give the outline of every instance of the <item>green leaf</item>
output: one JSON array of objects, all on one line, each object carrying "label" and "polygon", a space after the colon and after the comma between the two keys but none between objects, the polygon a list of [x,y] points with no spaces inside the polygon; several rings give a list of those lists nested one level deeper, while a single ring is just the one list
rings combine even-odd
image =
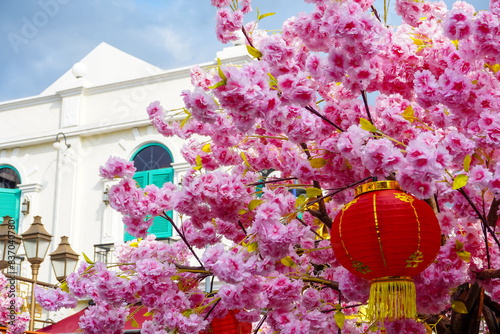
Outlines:
[{"label": "green leaf", "polygon": [[360,118],[360,124],[362,129],[367,131],[374,132],[378,132],[378,131],[374,125],[368,120],[363,118]]},{"label": "green leaf", "polygon": [[82,253],[85,260],[88,264],[94,264],[94,262],[93,262],[89,259],[85,253]]},{"label": "green leaf", "polygon": [[464,170],[465,172],[469,172],[470,163],[471,161],[471,157],[469,155],[465,155],[467,156],[464,159],[464,164],[463,162]]},{"label": "green leaf", "polygon": [[463,187],[467,184],[468,178],[469,177],[465,174],[460,174],[456,176],[453,182],[453,186],[452,189],[454,190],[459,189]]},{"label": "green leaf", "polygon": [[414,115],[414,111],[412,105],[410,104],[403,112],[402,114],[403,118],[411,123],[413,123],[414,119],[415,119]]},{"label": "green leaf", "polygon": [[280,262],[284,265],[288,267],[292,267],[295,266],[295,261],[294,263],[293,259],[289,256],[286,257],[281,259]]},{"label": "green leaf", "polygon": [[463,314],[467,314],[468,312],[468,311],[465,305],[462,301],[456,300],[452,302],[451,305],[452,308],[455,312]]},{"label": "green leaf", "polygon": [[321,168],[326,165],[327,161],[323,158],[313,158],[315,159],[311,159],[310,162],[312,168],[317,168],[317,169]]},{"label": "green leaf", "polygon": [[306,194],[308,198],[312,198],[323,195],[322,194],[322,190],[317,188],[311,187],[313,188],[307,188],[306,190]]},{"label": "green leaf", "polygon": [[343,328],[345,320],[345,316],[342,312],[338,311],[335,314],[335,321],[338,327],[341,329]]},{"label": "green leaf", "polygon": [[221,62],[219,58],[217,59],[218,61],[218,71],[219,77],[220,77],[222,81],[227,81],[227,79],[221,68]]},{"label": "green leaf", "polygon": [[272,16],[276,14],[277,13],[265,13],[267,14],[263,14],[258,16],[258,20],[260,20],[266,17]]},{"label": "green leaf", "polygon": [[264,202],[264,200],[254,199],[248,204],[248,209],[251,211],[258,207],[258,206]]},{"label": "green leaf", "polygon": [[262,53],[260,51],[253,47],[249,45],[247,45],[247,50],[249,54],[255,58],[260,58],[262,57]]},{"label": "green leaf", "polygon": [[134,327],[139,328],[139,325],[135,319],[136,318],[132,318],[131,321],[131,326]]}]

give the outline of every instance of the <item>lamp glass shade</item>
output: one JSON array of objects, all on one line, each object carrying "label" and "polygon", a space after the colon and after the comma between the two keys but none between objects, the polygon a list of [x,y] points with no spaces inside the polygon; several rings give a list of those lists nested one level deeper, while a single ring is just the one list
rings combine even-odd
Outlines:
[{"label": "lamp glass shade", "polygon": [[28,260],[30,259],[39,258],[43,259],[45,256],[47,252],[48,248],[50,244],[50,241],[41,239],[37,240],[38,239],[26,239],[28,240],[24,240],[24,246]]},{"label": "lamp glass shade", "polygon": [[55,277],[60,277],[67,276],[66,273],[67,269],[65,268],[67,267],[65,259],[63,258],[64,259],[59,259],[55,260],[53,259],[51,260],[55,275],[57,276]]},{"label": "lamp glass shade", "polygon": [[[6,244],[2,244],[0,249],[4,249],[3,258],[4,261],[8,261],[10,255],[11,256],[16,255],[19,248],[20,244],[15,243],[11,242],[12,243],[7,242]],[[2,243],[4,242],[3,240]]]},{"label": "lamp glass shade", "polygon": [[6,240],[4,238],[0,238],[0,251],[2,252],[1,257],[2,260],[5,261],[8,259],[7,252],[8,254],[8,252],[5,246],[7,245]]}]

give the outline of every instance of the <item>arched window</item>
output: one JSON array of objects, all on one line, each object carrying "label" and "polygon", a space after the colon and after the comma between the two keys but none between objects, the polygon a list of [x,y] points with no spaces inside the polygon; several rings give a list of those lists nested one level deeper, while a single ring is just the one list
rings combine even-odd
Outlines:
[{"label": "arched window", "polygon": [[0,165],[0,218],[7,215],[13,218],[15,222],[16,233],[17,232],[20,207],[20,200],[21,190],[16,186],[22,182],[17,171],[12,167],[8,165]]},{"label": "arched window", "polygon": [[[134,165],[137,169],[134,178],[140,187],[143,188],[147,185],[153,184],[161,188],[164,183],[173,181],[173,168],[170,166],[173,161],[172,156],[168,149],[164,145],[157,143],[150,143],[140,148],[133,156],[131,160],[134,161]],[[155,217],[153,224],[149,229],[148,232],[156,235],[158,239],[172,237],[172,227],[168,221],[160,217]],[[134,237],[127,233],[125,233],[125,241],[134,239]],[[166,213],[171,217],[173,216],[172,210]]]}]

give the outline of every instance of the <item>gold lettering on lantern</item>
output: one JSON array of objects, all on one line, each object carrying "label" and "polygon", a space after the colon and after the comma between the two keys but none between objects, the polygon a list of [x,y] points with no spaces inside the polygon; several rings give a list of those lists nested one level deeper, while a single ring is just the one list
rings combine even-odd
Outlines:
[{"label": "gold lettering on lantern", "polygon": [[359,261],[353,261],[352,265],[354,269],[362,274],[366,274],[370,272],[372,272],[371,271],[368,266],[363,263]]},{"label": "gold lettering on lantern", "polygon": [[422,261],[423,263],[423,256],[422,252],[418,251],[414,252],[416,253],[411,254],[408,260],[406,260],[407,263],[406,268],[416,268]]},{"label": "gold lettering on lantern", "polygon": [[401,192],[402,193],[395,193],[395,197],[399,199],[404,202],[408,202],[411,203],[413,202],[415,198],[413,196],[409,195],[406,194]]}]

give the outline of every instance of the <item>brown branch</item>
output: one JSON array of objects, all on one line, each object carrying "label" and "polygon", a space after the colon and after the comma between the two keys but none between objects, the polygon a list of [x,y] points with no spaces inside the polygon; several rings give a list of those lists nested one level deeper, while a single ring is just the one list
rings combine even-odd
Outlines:
[{"label": "brown branch", "polygon": [[249,184],[246,186],[256,186],[263,185],[265,184],[278,182],[292,180],[297,180],[297,178],[295,177],[290,177],[288,178],[284,178],[272,180],[266,181],[262,181]]},{"label": "brown branch", "polygon": [[165,219],[169,222],[179,235],[185,244],[189,249],[200,265],[204,268],[202,261],[199,258],[196,254],[187,240],[183,234],[174,223],[174,221],[164,212],[159,216]]},{"label": "brown branch", "polygon": [[500,327],[494,313],[490,308],[485,305],[483,305],[483,310],[482,312],[486,323],[491,334],[492,333],[499,333],[500,331]]},{"label": "brown branch", "polygon": [[323,240],[325,239],[315,231],[312,226],[307,225],[307,223],[298,217],[295,218],[303,225],[308,228],[317,236]]},{"label": "brown branch", "polygon": [[485,305],[495,314],[497,318],[500,318],[500,304],[492,300],[490,296],[486,295],[484,297],[484,305]]},{"label": "brown branch", "polygon": [[480,212],[476,206],[472,201],[466,192],[461,188],[457,189],[464,197],[468,202],[476,213],[479,218],[488,231],[495,241],[498,247],[500,248],[500,242],[495,234],[495,233],[491,228],[485,218]]},{"label": "brown branch", "polygon": [[500,202],[500,201],[495,198],[494,198],[492,202],[486,219],[490,227],[491,226],[494,230],[496,226],[498,219],[499,218],[497,213],[499,208]]},{"label": "brown branch", "polygon": [[365,108],[365,109],[367,113],[368,118],[371,124],[373,124],[373,122],[370,111],[368,104],[366,93],[366,91],[362,90],[361,89],[361,93]]},{"label": "brown branch", "polygon": [[371,8],[375,16],[379,22],[382,22],[379,16],[378,12],[372,4]]},{"label": "brown branch", "polygon": [[324,121],[333,126],[338,130],[341,132],[344,132],[344,130],[334,123],[327,118],[325,117],[327,116],[322,115],[316,110],[312,107],[308,105],[309,106],[305,106],[305,109],[309,110],[310,112],[319,117]]},{"label": "brown branch", "polygon": [[265,314],[260,321],[256,328],[254,332],[254,334],[257,334],[260,329],[260,328],[266,319],[267,318],[267,314]]},{"label": "brown branch", "polygon": [[483,279],[500,278],[500,269],[486,269],[476,273],[476,278],[479,279]]}]

